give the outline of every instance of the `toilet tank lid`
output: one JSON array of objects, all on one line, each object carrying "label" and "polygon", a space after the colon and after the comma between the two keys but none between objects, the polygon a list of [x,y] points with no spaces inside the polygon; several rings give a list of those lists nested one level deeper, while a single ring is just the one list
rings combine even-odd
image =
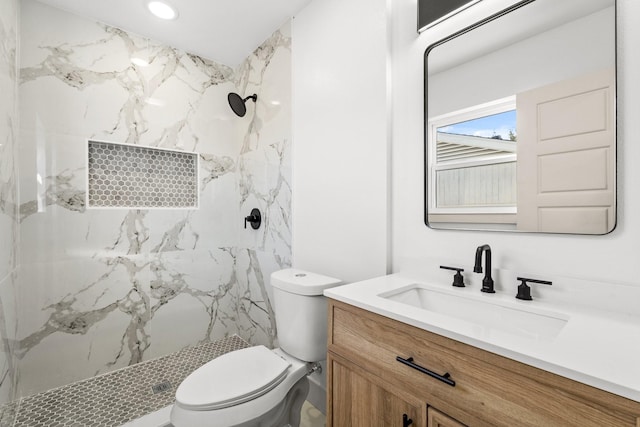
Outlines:
[{"label": "toilet tank lid", "polygon": [[292,268],[276,271],[271,274],[271,285],[276,288],[292,293],[300,295],[322,295],[324,290],[342,284],[341,280],[326,276],[306,271]]}]

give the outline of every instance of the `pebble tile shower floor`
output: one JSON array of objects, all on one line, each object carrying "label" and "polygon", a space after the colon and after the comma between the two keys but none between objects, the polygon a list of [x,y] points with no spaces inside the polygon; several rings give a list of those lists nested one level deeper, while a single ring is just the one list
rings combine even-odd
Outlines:
[{"label": "pebble tile shower floor", "polygon": [[[225,353],[247,347],[247,343],[236,335],[213,342],[209,342],[165,356],[120,369],[115,371],[23,398],[2,408],[0,427],[115,427],[162,408],[173,403],[176,388],[190,373],[212,359]],[[154,386],[160,385],[161,390],[154,394]]]}]

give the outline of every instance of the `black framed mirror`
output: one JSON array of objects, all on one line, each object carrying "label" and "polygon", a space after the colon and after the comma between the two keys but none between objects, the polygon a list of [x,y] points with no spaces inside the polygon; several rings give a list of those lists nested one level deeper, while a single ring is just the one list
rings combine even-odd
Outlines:
[{"label": "black framed mirror", "polygon": [[425,94],[425,222],[430,228],[585,234],[607,234],[616,227],[616,9],[614,0],[525,0],[433,44],[424,53]]}]

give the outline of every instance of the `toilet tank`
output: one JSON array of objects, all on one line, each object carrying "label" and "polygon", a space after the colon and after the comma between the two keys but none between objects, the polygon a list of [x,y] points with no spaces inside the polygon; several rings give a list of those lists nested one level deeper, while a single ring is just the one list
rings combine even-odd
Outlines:
[{"label": "toilet tank", "polygon": [[290,355],[307,362],[315,362],[326,359],[327,341],[327,301],[323,294],[324,290],[341,284],[341,280],[297,269],[286,269],[271,273],[271,284],[273,288],[274,306],[278,338],[280,348]]}]

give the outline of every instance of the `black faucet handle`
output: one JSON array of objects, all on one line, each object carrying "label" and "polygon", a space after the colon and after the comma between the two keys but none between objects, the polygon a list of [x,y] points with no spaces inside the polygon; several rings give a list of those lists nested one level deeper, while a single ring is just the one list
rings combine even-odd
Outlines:
[{"label": "black faucet handle", "polygon": [[550,281],[541,280],[521,277],[517,277],[517,280],[521,281],[521,283],[518,287],[516,298],[523,300],[532,300],[530,289],[527,283],[535,283],[539,284],[552,285],[552,282]]},{"label": "black faucet handle", "polygon": [[441,265],[440,268],[443,269],[455,271],[457,272],[454,275],[452,286],[457,287],[465,287],[464,280],[464,279],[461,273],[465,270],[461,268],[444,266]]}]

